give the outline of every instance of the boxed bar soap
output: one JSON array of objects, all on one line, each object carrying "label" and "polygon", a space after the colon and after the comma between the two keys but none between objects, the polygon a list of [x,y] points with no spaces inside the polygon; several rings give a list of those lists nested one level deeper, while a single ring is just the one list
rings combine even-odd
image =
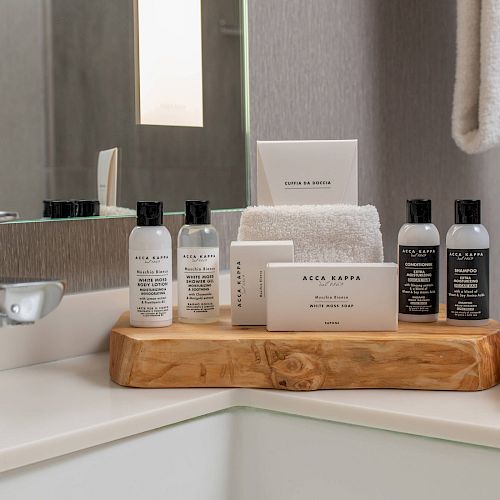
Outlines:
[{"label": "boxed bar soap", "polygon": [[397,293],[398,266],[393,263],[332,264],[292,263],[287,264],[271,263],[267,266],[266,275],[267,326],[268,331],[397,331],[398,306]]},{"label": "boxed bar soap", "polygon": [[231,298],[231,313],[233,325],[266,325],[265,273],[267,264],[271,262],[294,262],[294,252],[293,241],[285,240],[283,241],[235,241],[231,243],[230,252]]}]

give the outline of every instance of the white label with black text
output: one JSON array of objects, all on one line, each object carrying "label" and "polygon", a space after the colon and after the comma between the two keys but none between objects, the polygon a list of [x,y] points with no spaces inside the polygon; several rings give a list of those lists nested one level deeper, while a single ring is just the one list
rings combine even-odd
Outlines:
[{"label": "white label with black text", "polygon": [[154,321],[163,322],[172,319],[172,307],[171,248],[162,250],[142,251],[129,251],[129,260],[130,300],[130,314],[131,320],[142,321]]},{"label": "white label with black text", "polygon": [[219,312],[219,249],[215,247],[200,248],[180,247],[177,254],[178,260],[178,297],[179,317],[186,318],[205,318],[218,316]]}]

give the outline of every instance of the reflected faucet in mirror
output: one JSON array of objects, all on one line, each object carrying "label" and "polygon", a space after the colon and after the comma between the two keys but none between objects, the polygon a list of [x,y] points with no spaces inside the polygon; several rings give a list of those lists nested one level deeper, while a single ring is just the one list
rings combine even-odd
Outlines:
[{"label": "reflected faucet in mirror", "polygon": [[0,327],[11,325],[30,324],[44,317],[56,308],[59,304],[64,294],[65,286],[63,282],[59,281],[37,281],[4,279],[0,278]]},{"label": "reflected faucet in mirror", "polygon": [[0,211],[0,223],[5,222],[7,222],[19,219],[19,214],[18,212],[8,211]]}]

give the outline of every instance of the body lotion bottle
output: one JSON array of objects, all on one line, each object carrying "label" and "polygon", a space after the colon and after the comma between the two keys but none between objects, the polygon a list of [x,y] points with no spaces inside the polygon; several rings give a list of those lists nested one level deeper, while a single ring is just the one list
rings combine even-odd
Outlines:
[{"label": "body lotion bottle", "polygon": [[180,230],[178,236],[177,265],[178,295],[178,317],[180,322],[189,323],[208,323],[217,322],[219,315],[219,240],[217,231],[211,223],[211,215],[208,201],[194,200],[186,200],[185,224]]},{"label": "body lotion bottle", "polygon": [[438,320],[439,304],[439,252],[440,238],[438,230],[431,221],[431,200],[416,199],[407,201],[407,223],[401,227],[398,237],[399,291],[399,320],[411,322],[433,322]]},{"label": "body lotion bottle", "polygon": [[137,327],[164,327],[172,324],[172,262],[171,235],[163,224],[163,202],[137,202],[137,226],[132,230],[129,240],[129,271],[130,303],[130,325]]},{"label": "body lotion bottle", "polygon": [[450,227],[446,237],[447,255],[447,322],[452,325],[459,326],[479,326],[489,324],[489,233],[481,223],[480,200],[455,200],[455,224]]}]

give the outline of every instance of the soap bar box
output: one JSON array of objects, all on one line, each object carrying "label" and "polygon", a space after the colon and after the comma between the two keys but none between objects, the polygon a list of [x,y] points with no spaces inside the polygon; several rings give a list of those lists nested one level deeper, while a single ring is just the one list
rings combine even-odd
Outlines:
[{"label": "soap bar box", "polygon": [[267,331],[396,331],[398,323],[398,300],[397,291],[398,267],[395,263],[329,264],[287,263],[289,264],[269,263],[266,270],[267,326]]},{"label": "soap bar box", "polygon": [[266,265],[271,262],[294,262],[294,250],[293,241],[284,240],[282,241],[235,241],[231,243],[230,252],[231,298],[231,316],[233,325],[266,325],[266,299],[265,295]]}]

